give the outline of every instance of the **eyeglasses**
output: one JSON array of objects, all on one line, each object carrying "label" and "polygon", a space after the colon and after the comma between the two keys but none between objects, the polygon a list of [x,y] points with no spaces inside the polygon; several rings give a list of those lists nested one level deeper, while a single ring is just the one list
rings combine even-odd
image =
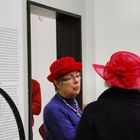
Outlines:
[{"label": "eyeglasses", "polygon": [[81,78],[81,73],[79,72],[74,73],[76,74],[68,74],[61,78],[61,80],[65,82],[66,81],[74,81],[76,79],[80,80]]}]

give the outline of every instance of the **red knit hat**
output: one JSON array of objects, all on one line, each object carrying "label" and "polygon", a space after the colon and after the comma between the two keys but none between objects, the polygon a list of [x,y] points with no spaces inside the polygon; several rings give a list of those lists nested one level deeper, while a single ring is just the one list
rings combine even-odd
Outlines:
[{"label": "red knit hat", "polygon": [[111,84],[118,87],[128,89],[139,89],[140,87],[140,57],[137,55],[133,53],[125,51],[120,51],[115,53],[111,56],[111,57],[109,61],[105,66],[96,64],[93,64],[93,67],[98,74],[106,81]]},{"label": "red knit hat", "polygon": [[62,76],[71,72],[76,71],[81,71],[82,69],[82,64],[80,62],[76,62],[74,58],[73,57],[65,56],[67,57],[63,57],[53,62],[50,67],[50,71],[51,73],[47,78],[50,82],[54,82],[52,81],[56,80]]}]

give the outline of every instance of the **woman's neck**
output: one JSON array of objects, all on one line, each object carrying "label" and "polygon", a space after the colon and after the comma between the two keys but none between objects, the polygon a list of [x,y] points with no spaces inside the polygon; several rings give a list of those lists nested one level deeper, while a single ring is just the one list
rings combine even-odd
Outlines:
[{"label": "woman's neck", "polygon": [[75,99],[75,97],[69,96],[68,95],[57,92],[57,94],[61,97],[65,99]]}]

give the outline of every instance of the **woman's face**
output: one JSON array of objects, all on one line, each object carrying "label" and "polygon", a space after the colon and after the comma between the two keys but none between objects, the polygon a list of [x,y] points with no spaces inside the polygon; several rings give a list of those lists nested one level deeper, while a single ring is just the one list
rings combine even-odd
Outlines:
[{"label": "woman's face", "polygon": [[55,81],[54,82],[57,87],[57,91],[62,97],[67,98],[74,98],[79,94],[81,87],[81,73],[77,71],[75,71],[70,73],[69,73],[64,76],[59,80]]}]

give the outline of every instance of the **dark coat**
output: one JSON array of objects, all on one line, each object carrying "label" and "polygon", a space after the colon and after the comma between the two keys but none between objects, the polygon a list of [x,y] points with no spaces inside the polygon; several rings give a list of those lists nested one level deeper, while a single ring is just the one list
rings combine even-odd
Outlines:
[{"label": "dark coat", "polygon": [[132,90],[122,89],[115,87],[114,87],[105,91],[98,99],[98,100],[87,105],[83,112],[77,132],[76,136],[76,140],[140,140],[140,92],[137,90]]}]

